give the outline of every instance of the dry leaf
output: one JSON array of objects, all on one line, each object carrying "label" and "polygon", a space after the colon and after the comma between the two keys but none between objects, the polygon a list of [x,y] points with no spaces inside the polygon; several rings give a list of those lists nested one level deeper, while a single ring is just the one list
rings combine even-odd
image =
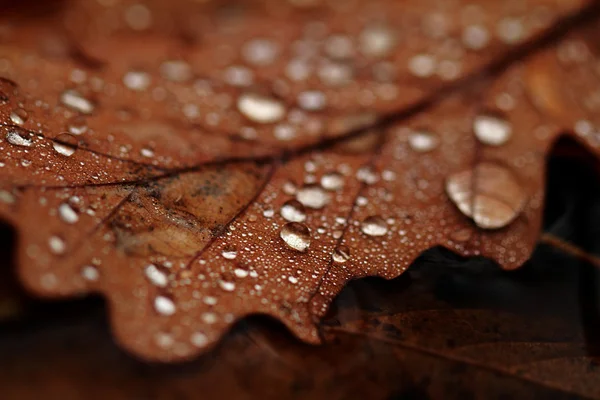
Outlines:
[{"label": "dry leaf", "polygon": [[597,152],[598,76],[597,3],[584,1],[538,0],[524,8],[521,1],[442,4],[432,1],[323,2],[319,1],[194,2],[188,1],[129,3],[81,1],[59,2],[37,15],[33,6],[7,10],[0,23],[0,215],[17,229],[19,273],[23,282],[38,295],[50,297],[99,292],[108,300],[115,336],[126,348],[147,359],[170,360],[189,358],[212,345],[239,317],[259,313],[278,318],[305,342],[320,342],[315,324],[348,280],[368,275],[396,278],[422,251],[439,244],[463,255],[486,255],[511,270],[526,261],[539,232],[543,194],[543,172],[546,153],[559,136],[569,134]]}]

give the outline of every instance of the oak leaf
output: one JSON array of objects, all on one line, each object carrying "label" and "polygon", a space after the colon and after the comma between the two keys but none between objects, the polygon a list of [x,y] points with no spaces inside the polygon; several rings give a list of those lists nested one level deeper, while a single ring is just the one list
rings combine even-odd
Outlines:
[{"label": "oak leaf", "polygon": [[131,3],[80,1],[61,2],[35,15],[26,7],[6,8],[0,26],[0,216],[18,229],[18,271],[24,284],[40,296],[54,297],[99,292],[106,297],[116,338],[131,351],[146,359],[173,360],[191,357],[210,346],[239,318],[256,313],[274,316],[305,342],[320,342],[316,323],[347,281],[370,274],[390,279],[400,275],[422,251],[440,244],[462,255],[484,255],[508,269],[518,268],[528,257],[540,231],[545,156],[550,146],[562,135],[571,135],[597,153],[598,66],[597,3],[589,1],[537,0],[524,8],[521,1],[443,4],[433,1],[322,2],[318,1],[194,2],[184,1]]}]

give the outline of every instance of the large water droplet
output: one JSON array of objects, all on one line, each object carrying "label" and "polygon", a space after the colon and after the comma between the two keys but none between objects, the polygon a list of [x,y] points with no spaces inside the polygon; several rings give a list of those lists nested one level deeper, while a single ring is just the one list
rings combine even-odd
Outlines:
[{"label": "large water droplet", "polygon": [[14,128],[10,127],[7,129],[6,138],[7,142],[13,145],[25,147],[30,147],[34,144],[30,133],[19,128]]},{"label": "large water droplet", "polygon": [[13,124],[18,125],[23,125],[28,118],[28,113],[23,109],[19,108],[11,113],[10,115],[10,119]]},{"label": "large water droplet", "polygon": [[369,236],[381,236],[385,235],[388,231],[388,227],[386,221],[382,217],[378,216],[368,216],[361,224],[361,231],[365,234]]},{"label": "large water droplet", "polygon": [[332,191],[336,191],[342,189],[345,183],[343,175],[336,171],[327,173],[322,176],[320,181],[321,185],[324,189]]},{"label": "large water droplet", "polygon": [[166,287],[168,283],[168,277],[166,273],[160,270],[157,266],[153,264],[149,264],[144,268],[144,273],[147,279],[154,285],[158,287]]},{"label": "large water droplet", "polygon": [[350,249],[346,246],[342,245],[337,248],[336,248],[332,254],[332,260],[335,262],[339,263],[343,263],[347,262],[350,258]]},{"label": "large water droplet", "polygon": [[91,114],[94,110],[94,104],[89,100],[84,97],[78,92],[74,90],[67,90],[62,92],[60,96],[60,100],[62,104],[70,108],[83,114]]},{"label": "large water droplet", "polygon": [[173,315],[176,311],[176,306],[172,299],[165,296],[159,295],[154,300],[154,307],[156,311],[160,314],[165,316],[169,316]]},{"label": "large water droplet", "polygon": [[76,211],[67,203],[62,203],[58,208],[58,214],[61,220],[69,224],[73,224],[77,222],[79,219],[79,217]]},{"label": "large water droplet", "polygon": [[509,122],[503,118],[492,114],[482,114],[475,117],[473,128],[477,139],[484,144],[494,146],[498,146],[502,145],[508,141],[512,134],[512,128]]},{"label": "large water droplet", "polygon": [[68,157],[75,153],[75,148],[69,145],[64,144],[57,142],[53,142],[53,147],[56,152],[62,155]]},{"label": "large water droplet", "polygon": [[283,104],[279,100],[269,97],[254,93],[244,93],[238,98],[237,105],[239,111],[246,117],[252,121],[260,123],[273,123],[279,121],[284,117],[286,110]]},{"label": "large water droplet", "polygon": [[299,201],[295,200],[290,200],[282,205],[280,212],[283,218],[291,222],[303,222],[306,218],[305,208]]},{"label": "large water droplet", "polygon": [[303,252],[307,250],[310,245],[310,232],[309,228],[305,225],[301,223],[295,222],[289,222],[284,226],[280,232],[280,236],[283,240],[289,247],[298,251]]},{"label": "large water droplet", "polygon": [[237,256],[237,250],[232,248],[227,248],[222,251],[222,255],[225,259],[232,260],[236,258]]},{"label": "large water droplet", "polygon": [[474,168],[451,175],[446,181],[446,191],[449,197],[461,212],[472,219],[480,227],[486,229],[495,229],[504,227],[514,220],[522,210],[526,199],[526,194],[512,172],[505,167],[494,163],[481,163]]},{"label": "large water droplet", "polygon": [[316,185],[307,185],[297,191],[296,195],[296,199],[303,205],[310,208],[315,209],[320,209],[329,203],[330,199],[330,195],[326,192],[320,186]]}]

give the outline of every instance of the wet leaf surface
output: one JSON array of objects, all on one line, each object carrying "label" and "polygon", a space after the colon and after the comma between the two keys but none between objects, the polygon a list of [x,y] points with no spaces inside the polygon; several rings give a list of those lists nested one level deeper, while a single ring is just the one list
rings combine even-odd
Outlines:
[{"label": "wet leaf surface", "polygon": [[[436,2],[278,2],[180,2],[149,1],[143,4],[80,1],[62,2],[36,14],[33,6],[6,6],[0,28],[0,216],[17,230],[16,261],[20,280],[38,296],[55,297],[99,293],[106,299],[114,336],[127,350],[142,358],[163,361],[189,359],[211,348],[236,321],[252,313],[275,317],[306,343],[330,340],[319,322],[347,282],[363,276],[398,277],[427,249],[440,246],[462,256],[487,256],[509,271],[526,263],[541,232],[545,166],[548,151],[561,136],[573,137],[595,155],[598,150],[598,6],[596,2],[538,0],[524,8],[521,2],[444,5]],[[381,331],[379,325],[411,326],[409,315],[393,316],[344,322],[345,336],[374,332],[380,346],[394,348],[398,338]],[[441,345],[433,349],[450,362],[484,363],[511,375],[521,363],[536,362],[535,357],[492,363]],[[452,319],[476,323],[478,314],[457,312]],[[419,341],[402,338],[401,353],[420,346]],[[468,343],[489,341],[495,337],[474,334]],[[521,325],[500,314],[494,324]]]}]

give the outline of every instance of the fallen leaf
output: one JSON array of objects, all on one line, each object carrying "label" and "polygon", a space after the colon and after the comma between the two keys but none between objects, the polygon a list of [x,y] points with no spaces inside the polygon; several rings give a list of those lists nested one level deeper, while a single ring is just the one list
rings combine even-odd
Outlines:
[{"label": "fallen leaf", "polygon": [[[540,231],[545,157],[552,144],[563,135],[571,135],[597,153],[598,65],[597,2],[540,0],[523,8],[522,2],[445,5],[427,1],[400,3],[393,1],[342,3],[260,1],[247,4],[158,0],[132,4],[80,1],[64,2],[36,16],[18,6],[6,12],[0,25],[0,162],[0,215],[18,230],[18,271],[23,283],[37,295],[52,297],[98,292],[107,297],[115,338],[140,357],[165,361],[189,358],[210,347],[237,320],[249,314],[267,314],[280,320],[299,337],[312,344],[321,341],[316,324],[347,281],[364,276],[398,277],[425,249],[442,245],[460,254],[489,256],[505,269],[515,269],[528,259]],[[482,187],[480,173],[498,184]]]}]

